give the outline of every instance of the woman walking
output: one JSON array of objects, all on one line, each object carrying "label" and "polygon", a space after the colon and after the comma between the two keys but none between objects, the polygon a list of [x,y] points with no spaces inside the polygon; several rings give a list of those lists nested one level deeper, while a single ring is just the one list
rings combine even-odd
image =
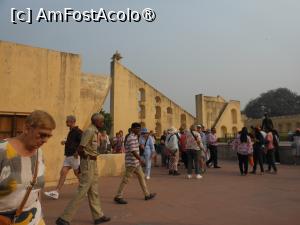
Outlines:
[{"label": "woman walking", "polygon": [[143,150],[143,154],[145,161],[146,166],[145,167],[145,176],[148,181],[150,178],[151,172],[151,168],[152,158],[155,153],[155,150],[153,140],[150,136],[148,131],[147,128],[142,128],[141,131],[141,136],[139,142],[140,145]]}]

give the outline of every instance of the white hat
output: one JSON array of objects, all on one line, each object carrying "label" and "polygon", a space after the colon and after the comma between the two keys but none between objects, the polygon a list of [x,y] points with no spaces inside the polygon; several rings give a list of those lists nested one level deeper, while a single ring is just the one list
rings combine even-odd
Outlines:
[{"label": "white hat", "polygon": [[172,127],[168,129],[167,132],[170,133],[174,133],[178,132],[176,128],[174,127]]}]

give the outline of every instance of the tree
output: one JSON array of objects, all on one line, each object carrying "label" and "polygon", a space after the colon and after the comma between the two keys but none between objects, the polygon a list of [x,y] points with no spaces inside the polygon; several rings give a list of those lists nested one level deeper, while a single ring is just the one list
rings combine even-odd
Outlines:
[{"label": "tree", "polygon": [[268,112],[269,116],[280,116],[296,114],[300,114],[300,96],[286,88],[277,88],[279,89],[270,90],[262,94],[258,97],[250,101],[245,107],[244,111],[247,117],[254,118],[261,118],[265,112]]},{"label": "tree", "polygon": [[104,128],[107,132],[107,134],[110,134],[113,124],[113,120],[110,114],[110,113],[105,112],[102,108],[100,112],[104,117]]}]

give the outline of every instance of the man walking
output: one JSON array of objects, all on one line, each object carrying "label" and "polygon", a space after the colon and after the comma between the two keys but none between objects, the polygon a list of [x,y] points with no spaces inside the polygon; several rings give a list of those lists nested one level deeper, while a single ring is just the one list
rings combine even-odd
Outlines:
[{"label": "man walking", "polygon": [[98,182],[97,159],[97,154],[98,156],[97,147],[101,145],[98,141],[99,130],[104,126],[104,117],[99,113],[94,113],[91,118],[91,125],[83,132],[78,152],[81,158],[80,165],[81,172],[79,178],[79,186],[76,194],[66,207],[63,214],[56,220],[56,225],[69,225],[80,204],[83,200],[87,194],[92,216],[94,220],[94,224],[99,224],[110,221],[110,218],[105,216],[101,208],[98,191]]},{"label": "man walking", "polygon": [[126,203],[128,202],[123,199],[123,192],[125,187],[128,182],[130,177],[134,174],[136,174],[138,178],[139,182],[144,194],[144,199],[147,200],[153,199],[156,195],[155,193],[150,193],[147,187],[145,179],[145,176],[143,172],[141,164],[144,165],[144,163],[141,159],[139,155],[139,144],[138,137],[140,133],[141,127],[142,126],[138,123],[133,123],[131,126],[131,132],[125,142],[125,165],[126,169],[120,185],[118,189],[117,195],[115,196],[114,201],[119,204],[128,204]]},{"label": "man walking", "polygon": [[62,141],[61,144],[66,146],[65,147],[65,151],[64,153],[65,157],[64,161],[63,166],[60,172],[60,176],[59,181],[55,190],[47,192],[44,192],[45,195],[49,197],[57,200],[59,198],[59,194],[60,190],[64,183],[67,175],[71,168],[72,169],[73,169],[75,175],[78,177],[79,173],[79,160],[77,150],[81,140],[82,131],[76,125],[76,117],[72,115],[68,115],[66,119],[66,126],[70,128],[66,141]]}]

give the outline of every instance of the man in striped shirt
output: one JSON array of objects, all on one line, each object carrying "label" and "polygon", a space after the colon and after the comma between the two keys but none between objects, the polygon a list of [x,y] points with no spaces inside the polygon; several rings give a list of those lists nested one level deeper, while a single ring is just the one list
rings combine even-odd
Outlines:
[{"label": "man in striped shirt", "polygon": [[134,174],[136,174],[138,178],[141,187],[143,191],[145,196],[145,200],[149,200],[154,198],[157,195],[154,193],[150,193],[147,187],[145,179],[145,176],[142,169],[142,165],[144,165],[144,163],[141,159],[139,155],[139,144],[138,137],[140,133],[141,125],[138,123],[133,123],[131,126],[131,132],[125,141],[125,167],[126,167],[124,176],[123,177],[116,196],[115,195],[114,201],[119,204],[128,204],[126,203],[128,202],[123,199],[123,192],[125,187],[128,182],[130,177]]}]

